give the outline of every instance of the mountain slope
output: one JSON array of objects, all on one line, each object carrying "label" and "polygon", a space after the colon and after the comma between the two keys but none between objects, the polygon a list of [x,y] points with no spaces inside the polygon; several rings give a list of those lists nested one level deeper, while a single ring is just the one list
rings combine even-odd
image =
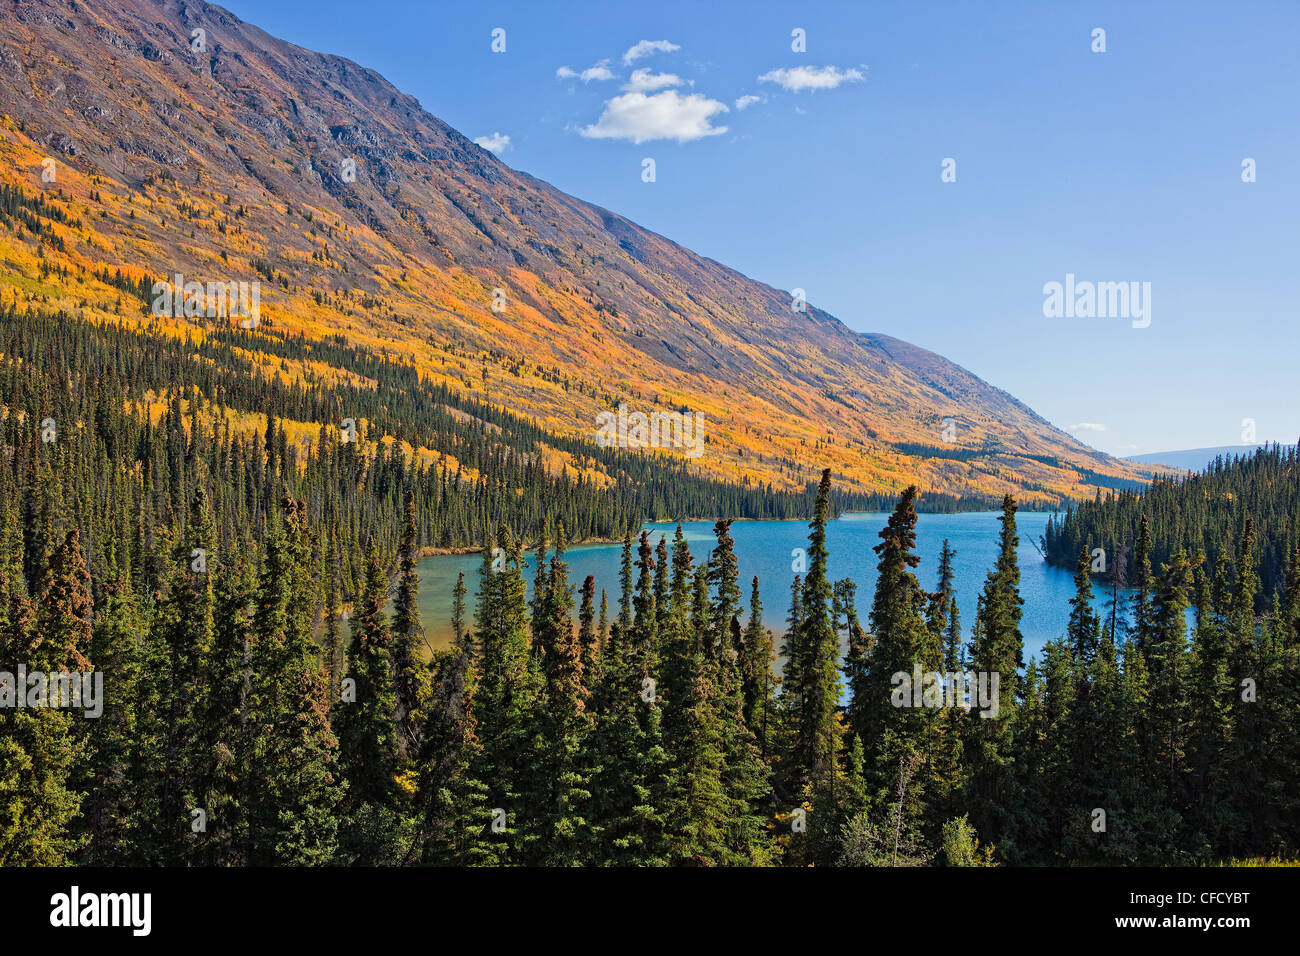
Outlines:
[{"label": "mountain slope", "polygon": [[[49,238],[0,229],[0,293],[19,307],[55,304],[88,318],[124,320],[157,335],[194,331],[206,320],[150,320],[142,302],[94,275],[105,265],[136,281],[180,274],[199,281],[262,281],[260,322],[314,339],[334,334],[412,361],[428,379],[532,417],[555,433],[592,438],[599,414],[624,402],[635,411],[689,409],[703,416],[709,445],[693,466],[714,477],[800,487],[828,464],[845,488],[889,490],[915,480],[928,489],[958,494],[1016,493],[1037,504],[1141,480],[1150,470],[1102,455],[1054,428],[1017,400],[938,356],[886,335],[859,335],[816,307],[794,312],[788,296],[503,164],[366,68],[275,39],[216,6],[181,0],[90,0],[76,3],[0,0],[0,181],[45,194],[70,220]],[[284,362],[267,374],[329,377],[339,370]],[[45,160],[55,160],[56,182],[41,181]],[[495,289],[503,290],[504,312],[492,310]],[[195,30],[205,31],[202,51],[190,47]]]}]

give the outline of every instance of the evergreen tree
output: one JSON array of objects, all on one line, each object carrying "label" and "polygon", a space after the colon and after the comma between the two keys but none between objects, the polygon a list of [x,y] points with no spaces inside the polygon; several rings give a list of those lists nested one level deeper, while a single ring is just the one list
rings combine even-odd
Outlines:
[{"label": "evergreen tree", "polygon": [[[82,806],[83,794],[74,788],[75,775],[86,751],[86,742],[73,723],[77,719],[69,709],[41,706],[18,709],[9,701],[0,711],[0,831],[0,865],[56,866],[71,863],[80,841],[71,827]],[[52,673],[88,669],[85,654],[89,649],[92,609],[78,532],[73,528],[54,551],[48,569],[39,576],[45,587],[39,613],[31,606],[12,557],[5,565],[10,594],[3,630],[2,669],[16,676],[19,662],[30,672]],[[0,694],[31,693],[31,684],[26,687],[0,688]],[[48,684],[42,693],[37,687],[38,700],[48,699]]]},{"label": "evergreen tree", "polygon": [[1150,526],[1147,516],[1144,512],[1140,518],[1139,530],[1134,555],[1134,593],[1132,597],[1131,624],[1131,633],[1136,641],[1139,650],[1145,654],[1153,629],[1151,600],[1152,582],[1152,572],[1150,558]]},{"label": "evergreen tree", "polygon": [[726,650],[736,650],[731,643],[731,622],[739,610],[740,596],[738,562],[734,549],[734,540],[730,534],[731,519],[716,522],[714,529],[716,545],[709,557],[707,579],[712,595],[709,611],[709,632],[703,638],[706,652],[716,660],[720,660]]},{"label": "evergreen tree", "polygon": [[763,624],[763,613],[758,576],[753,576],[748,620],[742,639],[740,654],[741,682],[744,704],[742,713],[745,724],[756,735],[762,754],[766,760],[769,745],[768,730],[769,719],[775,708],[774,683],[772,668],[775,657],[772,632]]},{"label": "evergreen tree", "polygon": [[335,811],[345,791],[338,768],[338,743],[328,719],[330,692],[311,631],[302,625],[316,609],[290,606],[307,591],[302,579],[307,574],[307,530],[305,502],[286,495],[281,503],[280,518],[267,544],[258,604],[254,613],[249,725],[255,735],[248,746],[248,767],[256,768],[257,782],[249,794],[250,833],[248,862],[257,865],[319,865],[331,863],[337,851],[339,821]]},{"label": "evergreen tree", "polygon": [[349,701],[346,696],[339,712],[339,735],[350,798],[355,806],[366,804],[388,805],[394,798],[399,762],[399,742],[394,722],[398,707],[394,676],[393,639],[388,627],[386,611],[388,584],[376,547],[372,545],[368,557],[365,583],[353,622],[353,634],[347,669],[348,689],[356,699]]},{"label": "evergreen tree", "polygon": [[1185,770],[1187,734],[1187,700],[1189,677],[1185,615],[1189,604],[1194,571],[1201,557],[1190,558],[1178,551],[1156,581],[1152,640],[1147,647],[1152,679],[1151,721],[1154,731],[1150,756],[1154,781],[1164,792],[1166,806],[1173,810],[1185,805],[1182,776]]},{"label": "evergreen tree", "polygon": [[799,601],[799,632],[791,638],[791,660],[796,662],[794,675],[784,685],[793,724],[791,749],[787,759],[788,776],[798,795],[823,813],[820,821],[811,821],[809,830],[820,827],[821,846],[829,846],[829,835],[838,829],[835,817],[836,789],[843,733],[837,712],[841,688],[838,666],[839,651],[832,612],[833,589],[827,574],[826,524],[830,511],[830,469],[826,469],[822,475],[809,536],[808,566]]},{"label": "evergreen tree", "polygon": [[[942,660],[941,645],[927,625],[925,614],[927,598],[911,569],[917,566],[920,558],[914,553],[916,517],[914,508],[917,489],[913,485],[904,491],[874,550],[878,557],[878,578],[871,614],[871,626],[875,641],[867,673],[861,687],[864,703],[861,712],[862,725],[853,729],[863,741],[868,792],[873,799],[884,803],[895,780],[900,761],[909,762],[915,756],[927,761],[933,741],[936,707],[941,705],[945,688],[934,679]],[[908,789],[909,802],[901,809],[906,820],[914,826],[923,813],[924,784]]]},{"label": "evergreen tree", "polygon": [[208,679],[204,670],[210,659],[215,633],[215,599],[212,578],[216,562],[213,521],[205,492],[200,488],[194,493],[187,530],[174,552],[169,581],[171,616],[163,622],[166,644],[164,667],[158,672],[160,700],[164,706],[163,754],[159,799],[158,843],[163,852],[163,862],[174,864],[187,860],[196,850],[197,836],[191,827],[193,810],[211,811],[204,804],[207,785],[215,770],[210,763],[212,755],[205,747],[204,712],[209,692]]},{"label": "evergreen tree", "polygon": [[1023,639],[1019,628],[1023,604],[1019,591],[1020,575],[1017,554],[1016,504],[1011,495],[1003,499],[999,555],[995,568],[988,575],[979,602],[976,622],[968,654],[969,666],[976,674],[986,674],[990,689],[993,675],[998,677],[997,717],[971,719],[968,723],[970,731],[965,749],[970,769],[967,789],[978,832],[991,835],[998,842],[1006,835],[999,821],[1013,798],[1010,775],[1016,707],[1019,694],[1019,669],[1023,662]]},{"label": "evergreen tree", "polygon": [[[565,558],[564,526],[560,522],[546,586],[548,619],[534,624],[534,631],[544,633],[548,650],[544,658],[545,696],[542,710],[544,741],[541,771],[544,779],[541,839],[544,849],[542,858],[551,865],[575,865],[586,861],[592,848],[592,836],[585,814],[591,795],[586,788],[586,769],[583,765],[583,749],[591,723],[586,708],[589,695],[584,667],[584,645],[574,630],[571,616],[574,605]],[[590,624],[589,593],[585,595],[588,628]]]},{"label": "evergreen tree", "polygon": [[1100,620],[1091,607],[1092,593],[1089,553],[1085,547],[1080,551],[1074,580],[1076,592],[1070,603],[1071,610],[1067,630],[1068,637],[1075,660],[1084,668],[1090,666],[1095,655],[1100,634]]},{"label": "evergreen tree", "polygon": [[418,538],[414,491],[408,488],[406,496],[405,524],[398,553],[398,581],[394,604],[391,637],[398,744],[403,753],[417,751],[419,744],[419,716],[416,712],[416,703],[421,691],[419,685],[423,671],[418,662],[417,646],[422,634],[417,597],[419,577],[416,569]]},{"label": "evergreen tree", "polygon": [[149,625],[143,608],[131,586],[129,569],[119,565],[115,548],[109,549],[110,575],[94,628],[90,656],[96,668],[113,678],[114,691],[103,700],[103,712],[90,729],[90,755],[83,812],[88,838],[86,862],[92,865],[109,865],[141,861],[140,844],[141,808],[153,804],[141,780],[145,779],[143,754],[150,742],[141,739],[143,730],[137,709],[137,700],[144,695],[143,634]]},{"label": "evergreen tree", "polygon": [[580,647],[584,689],[589,708],[592,688],[599,680],[600,637],[595,620],[594,598],[595,594],[595,575],[587,575],[582,585],[579,618],[578,642]]},{"label": "evergreen tree", "polygon": [[936,658],[950,670],[955,670],[955,665],[949,666],[949,649],[948,642],[950,626],[950,616],[955,603],[955,591],[953,561],[955,554],[946,538],[941,547],[938,570],[938,590],[929,594],[926,616],[927,627],[935,650],[927,656]]},{"label": "evergreen tree", "polygon": [[522,546],[507,526],[499,528],[496,550],[491,540],[484,550],[476,624],[481,672],[476,697],[480,756],[473,775],[485,784],[488,806],[504,818],[505,826],[491,830],[494,838],[509,849],[502,849],[503,859],[514,861],[526,851],[518,827],[528,816],[525,787],[534,762],[532,717],[540,687],[530,658],[526,589],[522,574]]}]

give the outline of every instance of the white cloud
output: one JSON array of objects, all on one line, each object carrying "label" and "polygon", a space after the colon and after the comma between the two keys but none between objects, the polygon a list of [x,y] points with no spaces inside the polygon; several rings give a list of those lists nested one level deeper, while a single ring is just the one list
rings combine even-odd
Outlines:
[{"label": "white cloud", "polygon": [[555,73],[556,78],[563,79],[580,78],[585,84],[594,81],[607,81],[615,78],[615,74],[608,68],[609,60],[603,59],[580,73],[565,65],[558,68]]},{"label": "white cloud", "polygon": [[498,132],[494,132],[489,136],[481,136],[474,139],[475,143],[485,149],[498,155],[502,154],[510,146],[510,136],[506,134],[502,134]]},{"label": "white cloud", "polygon": [[750,106],[762,101],[762,97],[750,94],[746,94],[735,100],[734,105],[738,111],[742,111]]},{"label": "white cloud", "polygon": [[654,41],[642,40],[627,50],[623,57],[624,64],[630,64],[640,59],[658,52],[672,52],[678,50],[680,46],[666,40],[658,40]]},{"label": "white cloud", "polygon": [[1070,431],[1080,431],[1103,432],[1107,431],[1107,425],[1100,423],[1081,422],[1070,426]]},{"label": "white cloud", "polygon": [[599,62],[585,70],[580,75],[580,79],[585,83],[593,81],[607,81],[615,78],[613,73],[608,68],[609,59],[599,61]]},{"label": "white cloud", "polygon": [[801,67],[775,69],[758,77],[758,82],[774,82],[789,91],[796,92],[811,90],[834,89],[845,83],[862,81],[865,77],[862,71],[855,69],[841,70],[835,66],[819,67]]},{"label": "white cloud", "polygon": [[653,73],[649,68],[641,68],[633,71],[627,83],[623,86],[624,90],[632,92],[650,92],[667,87],[681,86],[684,82],[679,76],[669,73]]},{"label": "white cloud", "polygon": [[586,138],[627,139],[638,144],[655,139],[674,139],[681,143],[727,132],[727,126],[712,126],[711,121],[716,114],[729,111],[724,103],[699,94],[682,95],[674,89],[650,95],[639,92],[626,93],[605,102],[603,112],[596,123],[578,130]]}]

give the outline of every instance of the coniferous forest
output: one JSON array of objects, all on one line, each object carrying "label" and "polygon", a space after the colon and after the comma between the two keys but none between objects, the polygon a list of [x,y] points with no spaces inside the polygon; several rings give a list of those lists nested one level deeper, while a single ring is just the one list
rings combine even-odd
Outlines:
[{"label": "coniferous forest", "polygon": [[[778,679],[776,639],[762,624],[760,581],[739,581],[729,519],[717,521],[713,549],[693,555],[679,529],[672,544],[624,529],[620,594],[606,595],[568,577],[566,516],[588,513],[558,493],[527,540],[504,518],[483,540],[479,579],[456,584],[452,649],[423,655],[415,558],[443,509],[422,495],[460,504],[444,481],[430,486],[380,454],[365,464],[329,441],[298,463],[275,428],[250,447],[204,427],[178,400],[154,427],[95,399],[131,350],[98,350],[91,334],[52,321],[24,341],[77,360],[64,390],[34,380],[11,338],[0,532],[0,659],[6,670],[102,670],[110,687],[99,720],[55,708],[0,709],[0,862],[198,865],[833,865],[1164,864],[1294,855],[1300,836],[1300,560],[1293,554],[1270,600],[1261,587],[1258,534],[1248,521],[1232,555],[1208,569],[1201,554],[1178,549],[1156,569],[1146,517],[1135,550],[1127,617],[1093,605],[1087,549],[1080,552],[1069,619],[1039,661],[1023,661],[1015,500],[1003,500],[1000,548],[967,631],[958,619],[947,547],[932,592],[915,577],[916,488],[903,492],[877,546],[878,580],[868,621],[858,620],[855,582],[829,579],[826,527],[833,514],[829,469],[814,495],[805,572],[792,587]],[[996,673],[993,698],[941,706],[944,685],[899,697],[898,673]],[[392,545],[372,486],[381,486],[399,518]],[[40,443],[33,424],[67,422],[63,439]]]},{"label": "coniferous forest", "polygon": [[[425,382],[409,364],[337,341],[309,343],[268,330],[207,329],[200,340],[134,331],[8,307],[0,324],[5,415],[0,431],[0,671],[102,671],[108,688],[98,720],[56,708],[0,708],[0,863],[219,865],[828,865],[1167,864],[1294,856],[1300,837],[1300,554],[1295,537],[1297,453],[1273,448],[1186,479],[1087,501],[1047,526],[1047,558],[1075,568],[1077,592],[1060,637],[1027,663],[1021,646],[1014,500],[1004,499],[1001,548],[967,628],[958,620],[949,548],[933,583],[914,576],[918,491],[903,492],[877,547],[878,577],[869,619],[858,620],[855,581],[828,578],[825,526],[843,510],[882,507],[884,497],[832,493],[829,471],[805,495],[705,481],[674,462],[547,435],[526,420]],[[760,594],[760,581],[740,581],[729,527],[733,518],[811,518],[807,568],[788,595]],[[432,549],[482,548],[481,574],[456,586],[453,649],[428,653],[417,606],[417,559]],[[894,674],[998,674],[996,717],[930,686],[899,700]],[[620,594],[568,577],[565,546],[589,539],[623,540]],[[257,361],[301,357],[309,349],[376,387],[261,375]],[[645,520],[718,516],[709,552],[636,534]],[[607,482],[549,469],[541,457],[546,444],[592,462]],[[1109,601],[1097,607],[1091,583],[1094,547],[1110,548]],[[779,640],[762,623],[763,603],[788,603],[787,630]],[[935,495],[936,510],[965,506]]]},{"label": "coniferous forest", "polygon": [[1264,598],[1283,591],[1292,553],[1300,546],[1300,484],[1296,479],[1300,450],[1272,445],[1239,456],[1219,457],[1202,472],[1179,478],[1159,478],[1140,492],[1124,491],[1069,505],[1061,521],[1050,520],[1044,542],[1047,561],[1072,569],[1080,549],[1104,548],[1109,558],[1104,578],[1115,578],[1121,587],[1135,585],[1133,554],[1145,532],[1150,562],[1158,568],[1179,550],[1202,553],[1208,567],[1231,566],[1243,535],[1252,534],[1254,559]]}]

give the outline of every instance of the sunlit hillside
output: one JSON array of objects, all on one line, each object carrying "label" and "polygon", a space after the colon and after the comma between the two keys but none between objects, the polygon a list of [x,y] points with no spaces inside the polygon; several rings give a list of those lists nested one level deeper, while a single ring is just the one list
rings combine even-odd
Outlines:
[{"label": "sunlit hillside", "polygon": [[[185,282],[260,282],[260,325],[317,339],[334,334],[413,363],[432,386],[446,384],[493,406],[525,414],[556,435],[592,438],[599,413],[626,404],[632,410],[690,410],[703,416],[708,446],[692,466],[710,477],[802,489],[828,463],[845,489],[889,492],[916,480],[923,489],[960,495],[1015,493],[1032,505],[1140,481],[1151,469],[1099,454],[1053,427],[1018,401],[940,357],[886,335],[858,335],[811,304],[797,312],[788,296],[502,164],[366,68],[279,41],[212,5],[125,0],[117,5],[25,3],[0,25],[0,182],[46,201],[59,218],[36,234],[17,216],[0,227],[0,296],[7,305],[64,309],[75,316],[131,323],[149,335],[200,334],[215,319],[149,316],[151,283],[180,274]],[[261,372],[288,380],[338,381],[348,374],[324,364],[266,356],[257,362]],[[204,30],[202,52],[190,48],[194,30]]]}]

